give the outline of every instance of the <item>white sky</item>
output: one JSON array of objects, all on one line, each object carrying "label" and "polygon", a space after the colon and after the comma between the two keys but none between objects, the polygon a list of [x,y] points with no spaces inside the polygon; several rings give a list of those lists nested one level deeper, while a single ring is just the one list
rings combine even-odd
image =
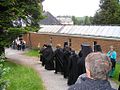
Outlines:
[{"label": "white sky", "polygon": [[43,3],[43,9],[46,11],[48,11],[55,16],[64,15],[68,15],[72,16],[72,15],[81,17],[82,16],[94,16],[94,15],[97,9],[98,11],[99,7],[99,1],[101,0],[45,0]]}]

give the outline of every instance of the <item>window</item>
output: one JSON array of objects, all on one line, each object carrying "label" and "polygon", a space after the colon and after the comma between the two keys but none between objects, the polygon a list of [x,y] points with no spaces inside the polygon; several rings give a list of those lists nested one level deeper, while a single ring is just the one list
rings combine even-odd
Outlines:
[{"label": "window", "polygon": [[69,46],[73,45],[72,44],[71,39],[69,39]]}]

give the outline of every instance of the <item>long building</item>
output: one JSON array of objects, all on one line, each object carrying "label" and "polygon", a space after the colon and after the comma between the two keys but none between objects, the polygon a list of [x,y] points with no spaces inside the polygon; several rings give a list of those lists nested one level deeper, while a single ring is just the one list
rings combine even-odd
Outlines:
[{"label": "long building", "polygon": [[114,46],[116,51],[117,51],[118,57],[119,59],[120,57],[120,26],[82,26],[66,25],[67,26],[63,25],[48,25],[44,26],[46,25],[40,27],[43,27],[36,33],[30,33],[28,34],[24,37],[26,41],[28,46],[33,46],[31,47],[35,48],[39,45],[41,46],[45,43],[52,43],[52,44],[54,48],[57,44],[61,44],[63,47],[63,43],[66,41],[68,41],[70,46],[74,49],[74,50],[79,51],[81,47],[80,45],[83,43],[88,43],[92,46],[93,46],[93,42],[96,41],[97,41],[98,44],[100,44],[104,53],[108,52],[110,44]]}]

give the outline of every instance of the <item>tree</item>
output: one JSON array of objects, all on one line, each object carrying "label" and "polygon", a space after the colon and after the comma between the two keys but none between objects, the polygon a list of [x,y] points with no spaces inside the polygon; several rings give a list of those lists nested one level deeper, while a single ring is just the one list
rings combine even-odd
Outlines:
[{"label": "tree", "polygon": [[7,86],[9,85],[9,81],[4,79],[3,77],[9,72],[10,68],[8,67],[6,67],[4,66],[5,56],[3,53],[0,57],[0,90],[6,90]]},{"label": "tree", "polygon": [[20,35],[26,33],[28,31],[32,30],[37,31],[39,28],[39,26],[37,22],[41,19],[43,18],[42,13],[42,7],[41,2],[45,0],[0,0],[0,54],[1,54],[3,50],[4,52],[3,48],[11,43],[12,41],[13,40]]},{"label": "tree", "polygon": [[91,25],[91,24],[93,21],[93,17],[86,16],[82,17],[78,17],[72,16],[72,19],[74,23],[74,25]]},{"label": "tree", "polygon": [[89,18],[91,24],[93,24],[93,17],[91,15]]},{"label": "tree", "polygon": [[72,18],[74,25],[79,25],[79,23],[75,16],[72,16]]},{"label": "tree", "polygon": [[88,16],[85,16],[84,25],[90,25],[91,24],[90,19]]},{"label": "tree", "polygon": [[100,2],[100,6],[99,4],[100,8],[96,13],[94,16],[93,21],[94,24],[101,25],[102,24],[107,25],[116,24],[120,24],[120,16],[119,18],[120,14],[120,6],[118,0],[101,0]]},{"label": "tree", "polygon": [[74,23],[74,25],[82,25],[83,23],[83,18],[82,17],[78,17],[72,16],[72,19]]}]

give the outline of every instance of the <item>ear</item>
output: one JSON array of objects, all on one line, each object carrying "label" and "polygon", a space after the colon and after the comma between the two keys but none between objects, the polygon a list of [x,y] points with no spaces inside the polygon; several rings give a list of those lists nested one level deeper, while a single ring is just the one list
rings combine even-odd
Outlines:
[{"label": "ear", "polygon": [[90,71],[87,67],[86,70],[86,74],[88,78],[92,78],[90,76]]}]

